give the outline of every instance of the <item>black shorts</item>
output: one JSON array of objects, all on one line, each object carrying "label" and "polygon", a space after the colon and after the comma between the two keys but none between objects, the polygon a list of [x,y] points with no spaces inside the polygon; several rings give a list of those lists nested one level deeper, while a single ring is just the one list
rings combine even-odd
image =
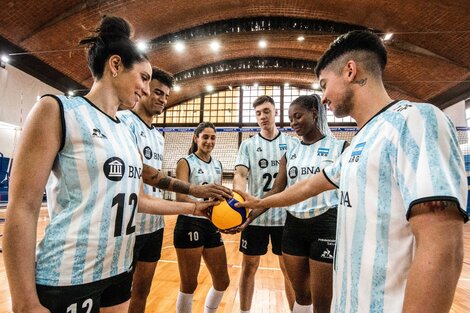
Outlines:
[{"label": "black shorts", "polygon": [[276,255],[282,255],[282,239],[284,226],[260,226],[248,225],[241,233],[240,244],[239,251],[246,255],[257,256],[266,254],[268,249],[269,239],[271,237],[272,252]]},{"label": "black shorts", "polygon": [[164,228],[163,228],[151,233],[136,236],[135,246],[134,247],[133,264],[138,261],[141,262],[156,262],[160,259],[161,255],[162,244],[163,240]]},{"label": "black shorts", "polygon": [[212,248],[222,246],[223,242],[221,235],[218,229],[214,226],[210,220],[203,218],[201,218],[179,215],[176,222],[174,232],[174,244],[175,248],[185,249],[186,248],[195,248],[203,246],[205,248]]},{"label": "black shorts", "polygon": [[335,248],[337,208],[331,208],[321,215],[306,219],[298,219],[288,212],[286,220],[284,232],[282,240],[282,249],[283,253],[296,256],[306,256],[313,260],[328,263],[333,263],[333,255]]},{"label": "black shorts", "polygon": [[130,299],[131,295],[130,291],[127,287],[132,280],[132,272],[126,272],[110,278],[86,284],[70,286],[52,286],[36,285],[36,287],[40,302],[43,306],[47,308],[53,313],[66,313],[70,312],[85,313],[99,313],[101,307],[107,307],[117,305],[125,302]]}]

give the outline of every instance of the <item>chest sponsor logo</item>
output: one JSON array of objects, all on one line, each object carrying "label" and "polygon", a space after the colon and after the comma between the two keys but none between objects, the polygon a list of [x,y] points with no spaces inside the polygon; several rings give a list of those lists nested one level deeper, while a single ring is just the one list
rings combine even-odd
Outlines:
[{"label": "chest sponsor logo", "polygon": [[263,169],[268,167],[269,163],[268,160],[264,159],[260,159],[258,163],[259,167]]},{"label": "chest sponsor logo", "polygon": [[152,151],[152,149],[148,146],[146,146],[143,150],[143,154],[144,156],[147,160],[154,159],[159,161],[163,161],[163,155]]},{"label": "chest sponsor logo", "polygon": [[110,158],[104,163],[103,168],[104,173],[107,178],[112,181],[119,181],[124,177],[125,171],[125,165],[122,159],[121,159],[117,157],[114,157]]},{"label": "chest sponsor logo", "polygon": [[288,172],[289,178],[293,179],[297,177],[298,175],[298,168],[294,166],[290,168]]},{"label": "chest sponsor logo", "polygon": [[364,142],[357,144],[352,151],[351,156],[349,160],[349,163],[356,162],[358,162],[363,151],[364,147],[366,143],[367,142]]},{"label": "chest sponsor logo", "polygon": [[329,152],[330,149],[328,148],[319,148],[317,151],[317,156],[328,156]]}]

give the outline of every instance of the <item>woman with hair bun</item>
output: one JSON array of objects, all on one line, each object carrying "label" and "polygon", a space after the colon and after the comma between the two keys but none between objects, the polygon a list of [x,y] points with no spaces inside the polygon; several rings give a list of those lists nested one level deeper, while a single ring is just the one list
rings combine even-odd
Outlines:
[{"label": "woman with hair bun", "polygon": [[[88,45],[88,64],[94,79],[91,89],[84,97],[71,97],[48,95],[42,97],[28,116],[16,154],[11,176],[10,200],[8,204],[3,244],[5,265],[10,287],[13,311],[42,313],[109,312],[127,312],[130,295],[129,282],[132,278],[132,253],[135,237],[135,211],[159,214],[185,214],[206,215],[207,208],[215,202],[177,203],[147,196],[143,193],[142,182],[143,164],[132,132],[115,116],[118,108],[132,108],[144,96],[148,95],[152,69],[146,55],[138,51],[130,39],[131,28],[127,21],[118,17],[103,17],[95,36],[82,40],[81,44]],[[36,227],[45,185],[47,193],[50,222],[36,251]]]}]

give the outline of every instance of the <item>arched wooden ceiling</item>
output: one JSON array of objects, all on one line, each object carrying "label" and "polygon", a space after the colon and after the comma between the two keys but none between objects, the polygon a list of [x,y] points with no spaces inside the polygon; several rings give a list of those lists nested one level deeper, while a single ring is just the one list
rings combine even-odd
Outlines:
[{"label": "arched wooden ceiling", "polygon": [[[389,62],[384,77],[385,85],[393,97],[432,102],[442,108],[470,96],[470,2],[466,0],[445,1],[441,0],[376,1],[368,0],[361,1],[267,0],[252,1],[240,0],[205,1],[99,0],[80,1],[74,0],[48,1],[31,0],[27,1],[6,1],[2,7],[2,21],[0,25],[0,53],[11,54],[11,63],[63,91],[70,89],[85,89],[91,86],[92,80],[86,65],[84,50],[77,46],[80,39],[89,35],[88,30],[96,26],[102,15],[115,15],[124,17],[134,25],[135,39],[152,42],[149,54],[152,63],[180,77],[186,72],[225,62],[271,58],[302,60],[315,63],[331,41],[345,29],[367,28],[379,33],[393,32],[394,36],[387,44],[389,52]],[[287,81],[291,86],[309,87],[315,79],[312,69],[283,67],[281,68],[246,68],[201,75],[178,81],[182,88],[171,95],[169,106],[174,105],[202,93],[206,84],[212,84],[216,90],[243,84],[283,84]],[[255,27],[255,31],[225,32],[222,25],[232,25],[239,22],[269,21],[270,19],[294,22],[281,27]],[[182,54],[174,51],[172,44],[176,38],[183,38],[193,34],[185,41],[186,49]],[[325,23],[322,29],[302,28],[296,23]],[[208,47],[214,38],[222,44],[220,51],[214,54]],[[259,49],[258,42],[262,38],[268,42],[267,49]],[[302,34],[306,39],[301,42],[296,40]]]}]

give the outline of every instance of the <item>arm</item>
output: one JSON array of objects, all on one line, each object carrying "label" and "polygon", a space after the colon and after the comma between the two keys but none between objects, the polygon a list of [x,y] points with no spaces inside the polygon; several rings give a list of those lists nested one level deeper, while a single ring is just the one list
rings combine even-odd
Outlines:
[{"label": "arm", "polygon": [[237,167],[236,165],[233,181],[233,189],[246,191],[246,189],[248,173],[249,173],[249,169],[246,167],[242,165],[238,165]]},{"label": "arm", "polygon": [[[286,188],[287,184],[287,161],[285,153],[280,161],[279,170],[274,182],[272,189],[265,194],[264,198],[268,197],[275,194],[282,192]],[[249,223],[262,214],[267,211],[271,207],[267,207],[260,210],[254,210],[250,211],[249,215],[246,222],[239,226],[241,232]]]},{"label": "arm", "polygon": [[435,201],[416,204],[411,209],[410,225],[416,241],[416,250],[414,259],[408,275],[404,303],[403,312],[409,313],[414,312],[449,312],[451,307],[456,287],[462,267],[463,257],[463,219],[455,203],[444,201]]},{"label": "arm", "polygon": [[[190,170],[188,164],[185,159],[181,159],[177,162],[176,171],[176,178],[181,181],[189,184],[189,180]],[[179,201],[193,203],[198,202],[186,195],[177,193],[179,194],[176,194],[176,200]]]},{"label": "arm", "polygon": [[183,194],[190,194],[196,197],[202,198],[209,197],[213,197],[222,200],[225,198],[230,198],[232,194],[231,190],[221,185],[214,184],[200,185],[195,185],[167,176],[163,172],[152,167],[144,164],[142,178],[143,176],[144,183],[161,189]]},{"label": "arm", "polygon": [[56,101],[49,97],[44,97],[34,106],[27,119],[16,152],[11,175],[9,200],[7,211],[3,244],[5,265],[11,293],[13,312],[48,312],[40,305],[36,290],[35,275],[35,255],[37,222],[45,186],[53,165],[54,160],[60,148],[62,132],[59,107]]},{"label": "arm", "polygon": [[300,181],[281,192],[262,199],[259,199],[252,196],[241,190],[235,190],[238,192],[245,198],[245,202],[237,204],[237,206],[250,208],[251,209],[263,209],[267,207],[279,207],[292,205],[305,200],[327,190],[335,189],[336,188],[325,176],[323,172],[316,175],[314,175],[304,180]]}]

